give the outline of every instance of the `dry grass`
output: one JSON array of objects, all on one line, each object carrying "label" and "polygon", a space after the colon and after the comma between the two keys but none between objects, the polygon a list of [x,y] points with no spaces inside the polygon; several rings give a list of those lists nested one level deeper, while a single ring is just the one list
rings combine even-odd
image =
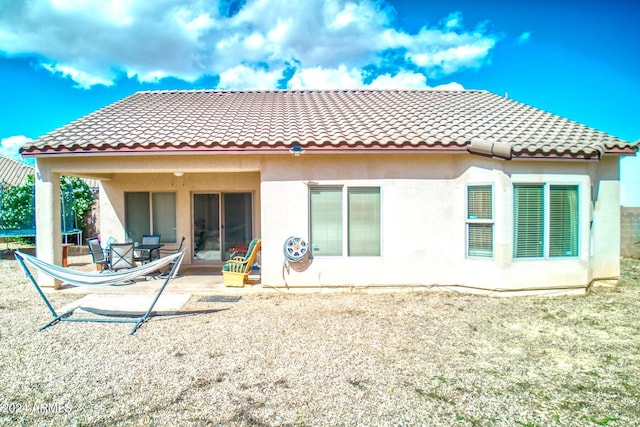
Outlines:
[{"label": "dry grass", "polygon": [[[23,425],[85,426],[142,425],[390,425],[543,426],[637,425],[640,415],[640,261],[623,260],[624,279],[616,290],[596,290],[585,297],[540,298],[528,297],[503,299],[433,292],[419,293],[296,295],[265,294],[222,303],[190,302],[192,309],[219,311],[187,316],[154,318],[133,336],[128,336],[130,325],[62,323],[38,334],[37,327],[50,319],[33,288],[25,280],[14,261],[0,261],[0,341],[0,423]],[[68,302],[70,296],[53,296],[54,306]]]}]

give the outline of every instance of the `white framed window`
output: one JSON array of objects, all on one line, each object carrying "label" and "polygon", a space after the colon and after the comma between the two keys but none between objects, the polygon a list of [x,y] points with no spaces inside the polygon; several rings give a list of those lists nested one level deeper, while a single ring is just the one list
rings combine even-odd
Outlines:
[{"label": "white framed window", "polygon": [[154,234],[160,234],[162,243],[176,243],[176,194],[173,192],[125,192],[125,225],[128,238],[132,241],[141,242],[143,235]]},{"label": "white framed window", "polygon": [[515,184],[514,189],[514,258],[571,257],[579,257],[579,185],[527,184]]},{"label": "white framed window", "polygon": [[466,217],[467,237],[467,256],[472,257],[493,257],[494,216],[493,213],[493,193],[491,185],[469,185],[467,188],[467,213]]},{"label": "white framed window", "polygon": [[341,256],[345,254],[352,257],[359,256],[381,256],[381,242],[380,187],[366,187],[316,186],[309,189],[310,237],[313,256]]}]

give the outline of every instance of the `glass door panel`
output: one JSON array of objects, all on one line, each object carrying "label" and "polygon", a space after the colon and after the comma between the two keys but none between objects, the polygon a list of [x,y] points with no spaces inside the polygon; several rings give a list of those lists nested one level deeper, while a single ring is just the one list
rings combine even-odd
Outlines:
[{"label": "glass door panel", "polygon": [[193,257],[194,261],[220,261],[222,255],[221,251],[220,224],[220,194],[194,194],[193,197]]},{"label": "glass door panel", "polygon": [[252,238],[252,193],[225,193],[223,196],[223,209],[224,215],[223,238],[224,252],[225,260],[229,258],[231,254],[230,248],[248,244]]}]

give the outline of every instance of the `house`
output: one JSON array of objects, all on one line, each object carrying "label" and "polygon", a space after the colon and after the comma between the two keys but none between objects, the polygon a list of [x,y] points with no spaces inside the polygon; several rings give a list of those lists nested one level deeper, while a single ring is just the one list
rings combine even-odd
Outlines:
[{"label": "house", "polygon": [[27,176],[34,173],[33,167],[4,156],[0,156],[0,186],[8,185],[15,186],[21,185],[25,183]]},{"label": "house", "polygon": [[[620,273],[619,158],[636,153],[638,145],[507,98],[484,91],[382,90],[226,91],[141,91],[66,125],[24,146],[21,155],[37,159],[37,203],[54,209],[38,209],[38,256],[47,261],[60,262],[60,254],[54,184],[61,173],[100,180],[101,236],[138,241],[143,233],[159,233],[168,248],[186,236],[189,249],[184,264],[220,266],[234,247],[258,235],[262,239],[261,278],[265,285],[296,287],[386,286],[455,286],[473,291],[506,294],[511,292],[576,293],[596,283],[616,283]],[[290,236],[298,236],[308,251],[300,262],[287,261],[284,246]]]}]

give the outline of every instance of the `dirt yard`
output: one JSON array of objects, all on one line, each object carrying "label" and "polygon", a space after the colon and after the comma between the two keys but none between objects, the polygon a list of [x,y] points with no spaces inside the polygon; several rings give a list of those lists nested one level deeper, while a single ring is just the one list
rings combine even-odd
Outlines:
[{"label": "dirt yard", "polygon": [[[585,297],[532,297],[498,298],[434,292],[371,294],[266,294],[206,302],[195,296],[189,304],[190,313],[153,318],[131,337],[131,325],[87,323],[61,323],[39,333],[36,329],[51,317],[14,260],[0,260],[0,425],[98,426],[205,425],[315,426],[324,425],[543,426],[631,426],[640,424],[640,260],[623,260],[623,280],[616,290],[595,290]],[[55,295],[51,298],[56,308],[79,296]]]}]

